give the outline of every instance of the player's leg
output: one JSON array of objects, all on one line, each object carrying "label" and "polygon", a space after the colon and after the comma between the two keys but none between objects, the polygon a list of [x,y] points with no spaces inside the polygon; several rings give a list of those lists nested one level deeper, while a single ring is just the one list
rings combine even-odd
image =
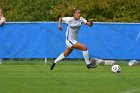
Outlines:
[{"label": "player's leg", "polygon": [[83,51],[83,55],[87,65],[90,64],[89,58],[88,51],[86,46],[78,42],[76,44],[71,47],[75,49],[82,50]]},{"label": "player's leg", "polygon": [[57,62],[63,59],[69,55],[72,51],[73,49],[67,47],[65,51],[63,52],[65,53],[60,54],[57,59],[56,59],[52,62],[50,70],[53,70],[54,67]]},{"label": "player's leg", "polygon": [[86,46],[85,45],[80,43],[81,42],[78,42],[71,47],[74,49],[82,50],[83,51],[83,55],[86,63],[87,65],[87,67],[88,69],[98,67],[92,64],[90,64],[88,51]]},{"label": "player's leg", "polygon": [[68,56],[72,51],[73,49],[67,47],[65,51],[63,52],[65,53],[60,54],[60,56],[53,62],[56,63],[61,60]]}]

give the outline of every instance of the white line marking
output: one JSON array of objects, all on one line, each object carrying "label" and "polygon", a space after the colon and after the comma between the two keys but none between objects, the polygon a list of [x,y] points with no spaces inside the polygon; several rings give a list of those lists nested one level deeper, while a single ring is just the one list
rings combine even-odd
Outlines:
[{"label": "white line marking", "polygon": [[125,91],[121,92],[117,92],[120,93],[131,93],[140,92],[140,89],[134,89]]}]

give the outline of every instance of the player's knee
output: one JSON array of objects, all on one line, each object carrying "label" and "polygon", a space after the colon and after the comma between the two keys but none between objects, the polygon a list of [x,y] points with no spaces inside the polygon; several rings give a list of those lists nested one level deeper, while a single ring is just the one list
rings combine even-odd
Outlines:
[{"label": "player's knee", "polygon": [[69,54],[70,53],[64,53],[64,55],[66,58]]},{"label": "player's knee", "polygon": [[83,51],[87,51],[88,50],[86,46],[85,48],[84,46]]},{"label": "player's knee", "polygon": [[69,55],[65,54],[63,55],[66,57]]}]

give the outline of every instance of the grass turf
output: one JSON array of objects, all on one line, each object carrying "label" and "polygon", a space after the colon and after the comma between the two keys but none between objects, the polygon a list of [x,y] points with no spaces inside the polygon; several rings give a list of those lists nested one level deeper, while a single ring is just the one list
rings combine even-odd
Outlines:
[{"label": "grass turf", "polygon": [[48,70],[50,69],[50,64],[45,65],[42,63],[31,63],[21,64],[23,63],[14,64],[8,63],[0,65],[0,93],[140,93],[140,67],[138,66],[134,66],[130,67],[126,65],[121,65],[122,70],[121,73],[116,74],[111,72],[111,66],[98,66],[97,68],[93,69],[87,69],[84,62],[71,62],[65,63],[65,61],[64,61],[57,64],[53,71]]}]

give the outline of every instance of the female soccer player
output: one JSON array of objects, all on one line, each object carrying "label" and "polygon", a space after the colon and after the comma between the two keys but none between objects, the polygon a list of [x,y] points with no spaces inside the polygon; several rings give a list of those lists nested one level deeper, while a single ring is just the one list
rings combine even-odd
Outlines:
[{"label": "female soccer player", "polygon": [[66,46],[67,46],[65,51],[63,52],[65,53],[60,54],[60,55],[57,59],[53,61],[51,65],[50,70],[53,70],[54,67],[57,62],[63,59],[69,55],[73,50],[74,49],[82,50],[83,51],[83,55],[88,69],[93,68],[97,67],[96,66],[90,63],[89,58],[87,47],[83,44],[77,41],[77,38],[78,32],[82,24],[87,24],[85,25],[91,26],[93,25],[93,21],[92,20],[88,21],[82,17],[79,16],[81,16],[81,12],[80,9],[76,8],[74,8],[72,12],[73,17],[63,17],[59,18],[58,22],[58,26],[59,30],[62,30],[61,22],[63,21],[66,22],[67,26],[66,37]]},{"label": "female soccer player", "polygon": [[[5,17],[4,17],[2,9],[0,7],[0,25],[3,25],[5,21]],[[0,64],[2,64],[3,60],[4,59],[0,58]]]}]

